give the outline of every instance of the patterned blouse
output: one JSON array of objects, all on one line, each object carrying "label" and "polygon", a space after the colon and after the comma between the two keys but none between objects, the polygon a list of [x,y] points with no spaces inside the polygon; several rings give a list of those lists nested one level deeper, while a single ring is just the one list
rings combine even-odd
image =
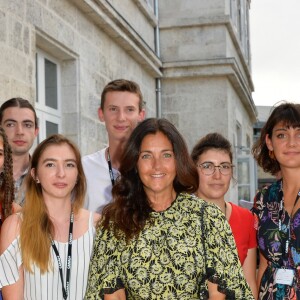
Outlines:
[{"label": "patterned blouse", "polygon": [[87,293],[84,299],[103,299],[103,294],[112,293],[121,288],[125,288],[126,294],[126,299],[179,299],[183,300],[200,299],[208,299],[208,292],[206,279],[217,284],[220,292],[226,294],[226,299],[253,299],[251,292],[244,278],[237,254],[234,240],[229,225],[221,211],[215,206],[191,195],[182,192],[169,208],[162,212],[152,212],[150,216],[151,222],[147,222],[141,233],[127,244],[123,239],[117,240],[111,231],[98,228],[89,274]]},{"label": "patterned blouse", "polygon": [[[260,253],[268,260],[268,266],[262,277],[259,294],[259,299],[264,300],[272,299],[276,300],[278,299],[283,300],[300,299],[300,210],[295,211],[291,219],[289,215],[284,209],[283,200],[282,181],[280,180],[267,187],[263,188],[256,196],[253,211],[256,215],[257,220],[258,238],[258,242]],[[292,286],[275,283],[275,274],[277,269],[283,267],[295,270],[295,274]],[[290,240],[288,248],[288,252],[286,255],[286,247],[289,234],[289,226],[290,228]],[[281,218],[281,230],[279,220]]]}]

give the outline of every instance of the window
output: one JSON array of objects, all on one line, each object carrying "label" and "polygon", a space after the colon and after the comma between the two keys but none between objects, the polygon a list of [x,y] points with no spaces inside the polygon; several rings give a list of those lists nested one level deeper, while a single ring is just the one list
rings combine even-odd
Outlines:
[{"label": "window", "polygon": [[[237,120],[236,124],[235,143],[236,141],[235,147],[237,162],[236,174],[238,182],[238,200],[245,200],[251,202],[253,201],[255,193],[255,167],[254,160],[252,156],[250,147],[251,143],[250,134],[243,134],[243,129],[241,124]],[[245,137],[243,141],[243,136]]]},{"label": "window", "polygon": [[242,33],[243,35],[242,26],[242,16],[243,18],[242,11],[241,0],[238,0],[237,3],[237,25],[239,37],[239,38],[242,42]]},{"label": "window", "polygon": [[149,6],[153,9],[154,7],[154,0],[145,0],[145,1],[148,5]]},{"label": "window", "polygon": [[59,133],[61,130],[61,110],[60,106],[61,102],[60,89],[61,84],[60,75],[60,62],[39,49],[36,54],[36,94],[37,94],[35,106],[38,118],[39,124],[39,135],[37,141],[39,143],[47,137],[52,134]]},{"label": "window", "polygon": [[250,168],[249,159],[247,158],[238,158],[237,162],[238,178],[238,194],[239,200],[244,200],[251,201],[250,197]]}]

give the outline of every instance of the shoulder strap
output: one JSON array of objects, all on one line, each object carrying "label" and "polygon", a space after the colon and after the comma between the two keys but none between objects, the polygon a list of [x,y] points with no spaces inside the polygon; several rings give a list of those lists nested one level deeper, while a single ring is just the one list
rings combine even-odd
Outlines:
[{"label": "shoulder strap", "polygon": [[90,212],[89,217],[89,229],[93,227],[94,227],[94,212]]}]

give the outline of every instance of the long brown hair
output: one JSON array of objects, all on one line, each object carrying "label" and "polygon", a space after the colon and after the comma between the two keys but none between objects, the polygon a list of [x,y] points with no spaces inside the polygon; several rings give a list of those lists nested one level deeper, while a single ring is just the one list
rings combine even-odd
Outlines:
[{"label": "long brown hair", "polygon": [[141,145],[143,140],[147,135],[161,132],[168,138],[172,145],[175,157],[176,169],[176,176],[173,182],[173,186],[176,193],[185,192],[195,192],[198,187],[198,173],[189,155],[185,141],[174,125],[165,119],[150,118],[145,120],[138,125],[132,133],[128,141],[123,154],[119,171],[121,175],[114,186],[112,192],[114,202],[104,208],[102,224],[107,230],[113,222],[114,234],[118,239],[124,234],[127,241],[137,235],[143,228],[150,216],[151,208],[141,180],[136,170]]},{"label": "long brown hair", "polygon": [[13,168],[12,153],[11,148],[8,142],[4,129],[0,126],[0,138],[2,138],[3,144],[4,155],[3,172],[0,173],[0,200],[1,212],[0,210],[1,218],[2,223],[6,217],[7,218],[12,212],[12,204],[14,200],[14,189]]},{"label": "long brown hair", "polygon": [[[26,178],[26,189],[25,204],[23,208],[23,219],[20,231],[20,241],[22,252],[23,265],[26,270],[33,272],[31,267],[33,263],[39,267],[42,273],[47,272],[50,266],[50,257],[51,239],[54,235],[54,227],[52,222],[49,217],[47,208],[43,199],[41,183],[39,185],[29,172]],[[70,146],[75,155],[78,172],[77,182],[72,192],[72,205],[75,216],[79,209],[83,206],[86,189],[86,180],[82,166],[80,153],[76,145],[64,136],[57,134],[49,137],[38,145],[32,156],[31,165],[31,169],[37,169],[40,162],[40,158],[43,153],[49,146],[66,144]]]}]

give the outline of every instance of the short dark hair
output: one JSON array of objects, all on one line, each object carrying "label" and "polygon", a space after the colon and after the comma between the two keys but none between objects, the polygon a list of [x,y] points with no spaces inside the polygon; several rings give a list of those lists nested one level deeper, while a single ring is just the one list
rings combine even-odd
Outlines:
[{"label": "short dark hair", "polygon": [[106,94],[109,92],[129,92],[135,94],[139,97],[139,110],[140,112],[143,108],[143,97],[139,86],[136,82],[128,80],[122,79],[117,79],[108,83],[104,88],[101,95],[101,102],[100,107],[103,111],[106,98]]},{"label": "short dark hair", "polygon": [[8,108],[13,107],[26,108],[30,109],[33,112],[34,116],[35,128],[38,128],[38,121],[35,109],[34,108],[28,100],[19,97],[13,98],[12,98],[6,101],[1,105],[0,110],[0,125],[2,122],[4,111]]},{"label": "short dark hair", "polygon": [[268,148],[266,144],[266,136],[272,137],[273,129],[278,123],[283,122],[284,126],[296,128],[296,127],[300,127],[300,104],[284,102],[277,106],[274,107],[267,121],[261,131],[260,137],[257,141],[252,148],[252,153],[258,164],[266,172],[268,172],[274,175],[280,171],[280,166],[279,162],[275,159],[270,157]]},{"label": "short dark hair", "polygon": [[192,193],[198,189],[198,174],[195,166],[190,158],[186,144],[183,137],[172,123],[165,119],[149,118],[140,123],[133,131],[128,141],[122,156],[121,163],[119,170],[121,175],[114,186],[112,192],[114,201],[103,209],[103,219],[102,223],[105,228],[109,228],[111,220],[114,224],[115,234],[118,238],[118,232],[123,232],[127,240],[138,234],[143,228],[152,210],[149,204],[148,199],[144,190],[143,184],[137,172],[137,165],[139,157],[141,145],[144,138],[148,135],[160,132],[164,134],[172,144],[173,150],[175,156],[176,170],[176,176],[173,182],[174,190],[178,193],[186,191]]},{"label": "short dark hair", "polygon": [[191,153],[192,160],[193,160],[195,164],[198,160],[200,155],[207,151],[207,150],[214,149],[221,150],[225,152],[229,155],[231,163],[232,163],[233,159],[231,144],[225,137],[220,134],[216,132],[213,133],[210,133],[205,136],[198,141],[194,147]]}]

